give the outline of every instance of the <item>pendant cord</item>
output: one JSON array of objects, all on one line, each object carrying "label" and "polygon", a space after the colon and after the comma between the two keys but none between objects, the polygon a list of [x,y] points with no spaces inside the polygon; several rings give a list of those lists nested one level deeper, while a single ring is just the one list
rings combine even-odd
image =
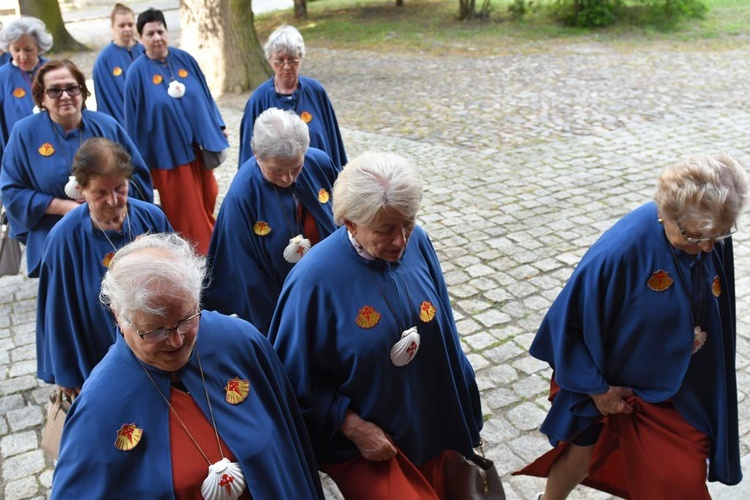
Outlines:
[{"label": "pendant cord", "polygon": [[[161,390],[148,370],[140,360],[138,361],[142,368],[170,409],[177,419],[181,426],[210,467],[212,463],[199,445],[194,437],[186,425],[168,399]],[[205,394],[208,405],[210,415],[221,457],[225,458],[221,444],[215,420],[206,385],[199,354],[196,345],[195,352],[197,358],[202,381]]]},{"label": "pendant cord", "polygon": [[[113,243],[97,219],[91,211],[89,211],[89,215],[91,219],[102,233],[106,239],[112,247],[115,253],[119,250],[117,248]],[[126,211],[124,219],[127,221],[127,237],[130,243],[133,241],[132,233],[132,229],[128,212],[126,205]]]},{"label": "pendant cord", "polygon": [[[395,309],[391,304],[386,295],[376,281],[372,271],[366,264],[365,267],[368,271],[368,275],[381,296],[384,300],[394,319],[399,329],[402,332],[406,330],[401,324],[399,320],[399,316],[396,314]],[[411,310],[412,303],[410,297],[407,284],[403,279],[404,288],[408,305],[407,311]],[[396,292],[398,291],[396,287]],[[395,283],[394,286],[395,289]]]},{"label": "pendant cord", "polygon": [[[275,184],[269,182],[273,188],[285,219],[290,233],[290,238],[294,238],[296,236],[293,232],[293,228],[289,217],[287,214],[284,206]],[[299,224],[300,224],[299,218],[295,217],[296,224],[297,225],[293,227],[297,230],[297,234],[302,234]],[[302,202],[299,202],[295,198],[295,205]]]},{"label": "pendant cord", "polygon": [[687,283],[683,275],[680,264],[673,249],[672,245],[668,243],[680,280],[681,287],[688,301],[691,314],[693,317],[693,322],[694,326],[699,326],[698,324],[702,308],[703,296],[703,267],[702,258],[699,264],[699,277],[698,281],[699,285],[699,300],[697,313],[693,313],[693,302],[691,294],[688,292]]}]

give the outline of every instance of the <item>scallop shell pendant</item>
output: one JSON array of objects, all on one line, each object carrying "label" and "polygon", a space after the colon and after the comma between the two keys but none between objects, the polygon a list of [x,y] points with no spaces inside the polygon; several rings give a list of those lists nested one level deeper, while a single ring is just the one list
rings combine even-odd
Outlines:
[{"label": "scallop shell pendant", "polygon": [[421,337],[417,330],[416,325],[402,332],[401,339],[390,349],[390,359],[394,365],[400,367],[409,364],[415,357],[419,349],[421,341]]},{"label": "scallop shell pendant", "polygon": [[77,201],[81,201],[85,199],[74,176],[69,176],[69,179],[64,188],[65,194],[70,198]]},{"label": "scallop shell pendant", "polygon": [[296,263],[308,252],[311,247],[311,243],[309,239],[305,238],[300,234],[290,239],[288,244],[283,252],[284,259],[290,263]]},{"label": "scallop shell pendant", "polygon": [[179,99],[185,95],[186,89],[184,84],[176,80],[172,80],[168,87],[168,95],[173,98]]},{"label": "scallop shell pendant", "polygon": [[702,330],[700,326],[695,326],[694,331],[694,340],[693,345],[692,354],[694,354],[703,347],[706,341],[707,337],[707,333]]},{"label": "scallop shell pendant", "polygon": [[32,112],[33,114],[37,114],[41,112],[42,110],[38,105],[34,105]]},{"label": "scallop shell pendant", "polygon": [[244,475],[238,463],[234,462],[230,462],[227,458],[223,458],[209,467],[209,472],[201,487],[201,495],[206,500],[236,500],[241,495],[245,488],[245,480]]}]

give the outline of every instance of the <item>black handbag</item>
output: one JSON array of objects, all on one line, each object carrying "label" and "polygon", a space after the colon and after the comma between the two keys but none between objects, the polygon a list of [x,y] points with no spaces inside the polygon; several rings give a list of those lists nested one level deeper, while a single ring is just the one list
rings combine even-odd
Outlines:
[{"label": "black handbag", "polygon": [[0,276],[17,275],[20,270],[22,252],[19,241],[10,237],[10,228],[5,208],[0,205]]},{"label": "black handbag", "polygon": [[475,453],[470,456],[465,456],[459,453],[455,453],[444,463],[444,471],[448,500],[505,500],[506,496],[498,473],[492,460],[488,459],[484,456],[483,444],[480,440],[480,449],[481,455]]}]

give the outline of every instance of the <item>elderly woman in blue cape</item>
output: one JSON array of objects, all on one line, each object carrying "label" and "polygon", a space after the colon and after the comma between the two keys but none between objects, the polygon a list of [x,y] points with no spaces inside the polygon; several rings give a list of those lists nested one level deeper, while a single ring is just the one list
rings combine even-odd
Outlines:
[{"label": "elderly woman in blue cape", "polygon": [[287,274],[311,247],[332,233],[336,228],[332,214],[332,190],[338,171],[327,154],[316,148],[308,147],[310,139],[307,125],[294,112],[271,108],[261,113],[255,123],[252,144],[254,154],[236,174],[222,204],[212,238],[209,255],[212,271],[212,280],[206,295],[206,306],[228,314],[234,313],[254,324],[261,332],[266,332],[280,291]]},{"label": "elderly woman in blue cape", "polygon": [[0,174],[0,193],[10,219],[11,236],[26,244],[27,272],[30,277],[38,277],[44,240],[50,230],[63,216],[84,201],[71,173],[74,156],[84,141],[92,137],[104,137],[121,144],[132,158],[134,173],[129,186],[132,198],[153,202],[153,190],[149,171],[135,146],[123,128],[111,116],[85,109],[85,102],[89,94],[85,77],[70,60],[54,60],[45,64],[38,72],[32,88],[34,99],[42,111],[19,121],[14,128],[2,159],[2,170]]},{"label": "elderly woman in blue cape", "polygon": [[253,136],[255,119],[265,110],[272,107],[293,111],[303,119],[310,129],[310,145],[326,152],[339,170],[348,162],[334,109],[325,90],[321,84],[312,78],[301,76],[300,72],[306,53],[304,41],[299,31],[292,26],[282,25],[271,33],[264,47],[265,55],[274,72],[271,78],[254,90],[245,107],[240,130],[241,140],[240,144],[239,165],[244,164],[252,155],[251,140]]},{"label": "elderly woman in blue cape", "polygon": [[116,339],[116,326],[113,315],[98,302],[101,280],[112,258],[119,248],[144,234],[168,232],[172,230],[163,212],[153,204],[129,198],[130,181],[134,171],[129,155],[122,146],[105,138],[92,138],[85,141],[74,157],[72,172],[86,202],[68,213],[50,232],[45,240],[40,273],[37,306],[37,376],[48,383],[55,383],[71,396],[77,394],[93,368],[104,356]]},{"label": "elderly woman in blue cape", "polygon": [[113,313],[120,331],[116,343],[90,375],[67,415],[52,486],[52,498],[202,498],[210,500],[259,499],[323,499],[323,495],[307,433],[292,388],[268,340],[246,321],[201,309],[201,295],[206,269],[205,257],[196,254],[191,244],[175,234],[157,234],[144,236],[118,250],[102,282],[101,298]]}]

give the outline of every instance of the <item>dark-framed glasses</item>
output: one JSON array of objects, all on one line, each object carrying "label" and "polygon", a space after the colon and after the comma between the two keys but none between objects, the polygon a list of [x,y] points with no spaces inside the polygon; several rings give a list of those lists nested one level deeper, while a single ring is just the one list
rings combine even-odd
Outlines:
[{"label": "dark-framed glasses", "polygon": [[286,65],[288,65],[291,67],[295,67],[299,65],[301,60],[302,59],[296,58],[294,59],[274,59],[272,62],[274,66],[278,67],[282,67]]},{"label": "dark-framed glasses", "polygon": [[179,322],[175,327],[169,328],[159,328],[145,332],[141,332],[130,320],[125,319],[145,343],[158,343],[163,341],[169,337],[174,330],[179,334],[184,335],[193,330],[198,324],[203,311],[200,311],[195,314]]},{"label": "dark-framed glasses", "polygon": [[680,232],[684,240],[689,243],[694,244],[698,244],[710,241],[715,242],[724,240],[728,238],[734,234],[738,231],[736,224],[733,224],[729,231],[725,233],[719,235],[708,237],[692,237],[687,234],[682,226],[679,221],[675,221]]},{"label": "dark-framed glasses", "polygon": [[50,98],[55,99],[60,99],[64,91],[68,96],[73,97],[79,96],[81,93],[81,85],[74,85],[63,88],[50,88],[43,90]]}]

